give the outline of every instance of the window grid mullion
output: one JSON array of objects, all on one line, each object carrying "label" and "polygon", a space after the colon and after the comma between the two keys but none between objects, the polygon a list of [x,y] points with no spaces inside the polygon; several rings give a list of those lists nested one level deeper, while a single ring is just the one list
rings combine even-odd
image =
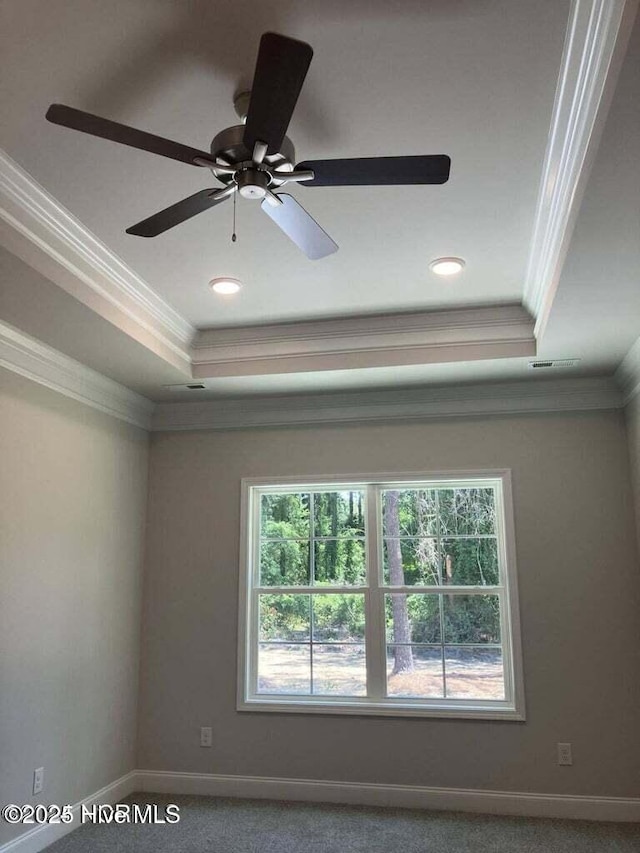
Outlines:
[{"label": "window grid mullion", "polygon": [[315,594],[319,595],[332,594],[353,594],[366,592],[367,586],[337,586],[275,586],[255,587],[254,589],[260,594],[287,595],[302,594]]},{"label": "window grid mullion", "polygon": [[[250,544],[251,552],[251,564],[250,593],[248,597],[248,609],[249,629],[248,633],[250,637],[248,668],[249,689],[254,695],[258,693],[258,663],[260,636],[259,597],[256,593],[256,584],[261,581],[260,551],[261,547],[260,537],[261,529],[261,496],[259,492],[254,497],[252,508],[251,526],[253,531],[257,531],[258,535],[253,536]],[[255,639],[252,638],[255,631]]]},{"label": "window grid mullion", "polygon": [[258,693],[258,660],[260,644],[260,631],[259,598],[253,589],[249,597],[248,615],[250,628],[250,634],[255,637],[250,643],[249,647],[248,664],[249,674],[248,674],[250,689],[254,695]]},{"label": "window grid mullion", "polygon": [[501,586],[497,593],[499,597],[500,635],[505,696],[514,697],[516,689],[512,639],[512,630],[509,585],[509,576],[507,568],[505,517],[504,495],[502,484],[494,488],[495,518],[497,541],[498,577]]},{"label": "window grid mullion", "polygon": [[315,501],[315,493],[311,492],[309,496],[309,541],[310,547],[309,552],[310,556],[310,560],[309,571],[310,569],[309,585],[314,587],[315,583]]},{"label": "window grid mullion", "polygon": [[[443,576],[444,556],[442,546],[442,536],[440,512],[440,490],[436,488],[435,493],[436,517],[436,532],[438,563],[438,576],[440,587],[443,588]],[[440,594],[438,604],[440,631],[440,640],[441,662],[443,689],[443,697],[447,699],[447,678],[445,662],[444,595]]]},{"label": "window grid mullion", "polygon": [[[441,537],[444,539],[462,540],[475,539],[497,539],[497,533],[491,533],[489,534],[445,534]],[[433,539],[437,538],[437,534],[416,535],[406,534],[402,534],[397,536],[384,536],[384,540],[403,540],[426,539]]]},{"label": "window grid mullion", "polygon": [[508,595],[507,589],[502,588],[499,594],[500,634],[504,684],[505,696],[513,696],[515,689],[515,684],[514,675],[512,667],[513,654],[511,640],[511,627],[509,622],[508,605],[507,601]]},{"label": "window grid mullion", "polygon": [[444,585],[440,586],[412,585],[406,586],[385,586],[384,590],[390,593],[405,594],[445,594],[454,596],[457,595],[487,595],[496,594],[505,588],[499,584],[494,585],[480,586],[463,585],[451,586]]},{"label": "window grid mullion", "polygon": [[314,602],[313,595],[309,595],[309,631],[310,673],[310,692],[312,696],[314,693]]},{"label": "window grid mullion", "polygon": [[368,590],[365,596],[365,630],[367,673],[367,696],[374,701],[384,698],[386,694],[385,684],[384,649],[384,602],[380,587],[380,559],[379,490],[375,485],[368,485],[366,495],[366,524],[365,531],[367,539],[367,568]]},{"label": "window grid mullion", "polygon": [[[261,541],[264,543],[296,542],[308,542],[310,537],[267,537],[261,536]],[[314,541],[357,541],[361,542],[364,541],[365,536],[353,536],[349,537],[343,536],[320,536],[314,535]],[[471,538],[479,538],[477,537],[468,537]]]}]

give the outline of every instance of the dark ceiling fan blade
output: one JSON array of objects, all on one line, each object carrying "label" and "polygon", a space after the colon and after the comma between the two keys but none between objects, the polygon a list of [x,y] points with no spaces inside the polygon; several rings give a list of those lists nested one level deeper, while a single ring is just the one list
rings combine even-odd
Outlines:
[{"label": "dark ceiling fan blade", "polygon": [[313,180],[303,182],[305,186],[357,186],[439,184],[445,183],[449,177],[451,161],[447,155],[427,155],[421,156],[340,159],[305,161],[295,166],[296,171],[312,169],[315,175]]},{"label": "dark ceiling fan blade", "polygon": [[60,104],[52,104],[47,111],[46,117],[50,122],[99,137],[193,165],[196,158],[212,159],[210,154],[158,136]]},{"label": "dark ceiling fan blade", "polygon": [[312,47],[306,43],[274,33],[265,33],[261,39],[254,75],[243,143],[252,152],[257,141],[267,143],[267,154],[273,154],[279,151],[294,110],[313,55]]},{"label": "dark ceiling fan blade", "polygon": [[266,200],[261,203],[262,209],[301,250],[312,260],[319,259],[338,251],[338,246],[301,205],[290,195],[283,193],[277,196],[283,203],[275,206]]},{"label": "dark ceiling fan blade", "polygon": [[218,190],[214,189],[202,190],[157,213],[127,229],[125,233],[145,237],[154,237],[211,207],[215,206],[228,198],[235,190],[235,185]]}]

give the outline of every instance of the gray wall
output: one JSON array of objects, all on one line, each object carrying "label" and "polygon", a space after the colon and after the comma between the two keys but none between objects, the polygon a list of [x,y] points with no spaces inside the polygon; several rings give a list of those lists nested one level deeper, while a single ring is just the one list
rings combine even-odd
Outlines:
[{"label": "gray wall", "polygon": [[[622,412],[471,419],[398,425],[158,434],[152,438],[138,766],[150,769],[562,793],[637,796],[640,765],[637,731],[640,700],[640,589],[626,437]],[[251,713],[235,711],[240,477],[495,467],[512,468],[528,718],[526,723]],[[574,743],[574,767],[558,768],[554,745],[560,740]],[[204,724],[214,727],[214,749],[200,749],[197,730]]]},{"label": "gray wall", "polygon": [[[147,479],[148,443],[147,434],[0,369],[0,803],[74,803],[134,769],[143,549]],[[45,766],[45,791],[37,797],[31,797],[33,769]],[[0,844],[25,829],[0,823]]]},{"label": "gray wall", "polygon": [[625,416],[629,449],[630,468],[631,472],[631,478],[634,490],[635,504],[636,526],[638,535],[639,549],[640,547],[640,394],[637,394],[628,404],[625,409]]}]

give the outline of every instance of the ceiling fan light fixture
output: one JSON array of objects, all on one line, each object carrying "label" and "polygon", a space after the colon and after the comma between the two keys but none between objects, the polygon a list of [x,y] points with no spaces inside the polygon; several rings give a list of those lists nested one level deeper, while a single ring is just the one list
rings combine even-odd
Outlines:
[{"label": "ceiling fan light fixture", "polygon": [[440,276],[450,276],[458,274],[462,271],[465,266],[465,262],[462,258],[454,257],[443,257],[432,260],[429,265],[432,272]]},{"label": "ceiling fan light fixture", "polygon": [[234,278],[224,277],[212,279],[209,284],[213,291],[217,294],[226,296],[236,294],[241,289],[242,285],[240,281]]}]

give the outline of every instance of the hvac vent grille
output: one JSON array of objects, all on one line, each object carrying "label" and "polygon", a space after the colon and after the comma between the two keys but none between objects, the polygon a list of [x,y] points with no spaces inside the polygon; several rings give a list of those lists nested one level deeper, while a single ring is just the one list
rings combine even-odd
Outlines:
[{"label": "hvac vent grille", "polygon": [[167,384],[162,386],[163,388],[172,389],[204,390],[207,386],[201,382],[191,382],[193,383]]},{"label": "hvac vent grille", "polygon": [[560,359],[540,360],[530,361],[528,364],[529,369],[536,370],[563,369],[575,367],[580,362],[580,358],[570,358],[568,359]]}]

